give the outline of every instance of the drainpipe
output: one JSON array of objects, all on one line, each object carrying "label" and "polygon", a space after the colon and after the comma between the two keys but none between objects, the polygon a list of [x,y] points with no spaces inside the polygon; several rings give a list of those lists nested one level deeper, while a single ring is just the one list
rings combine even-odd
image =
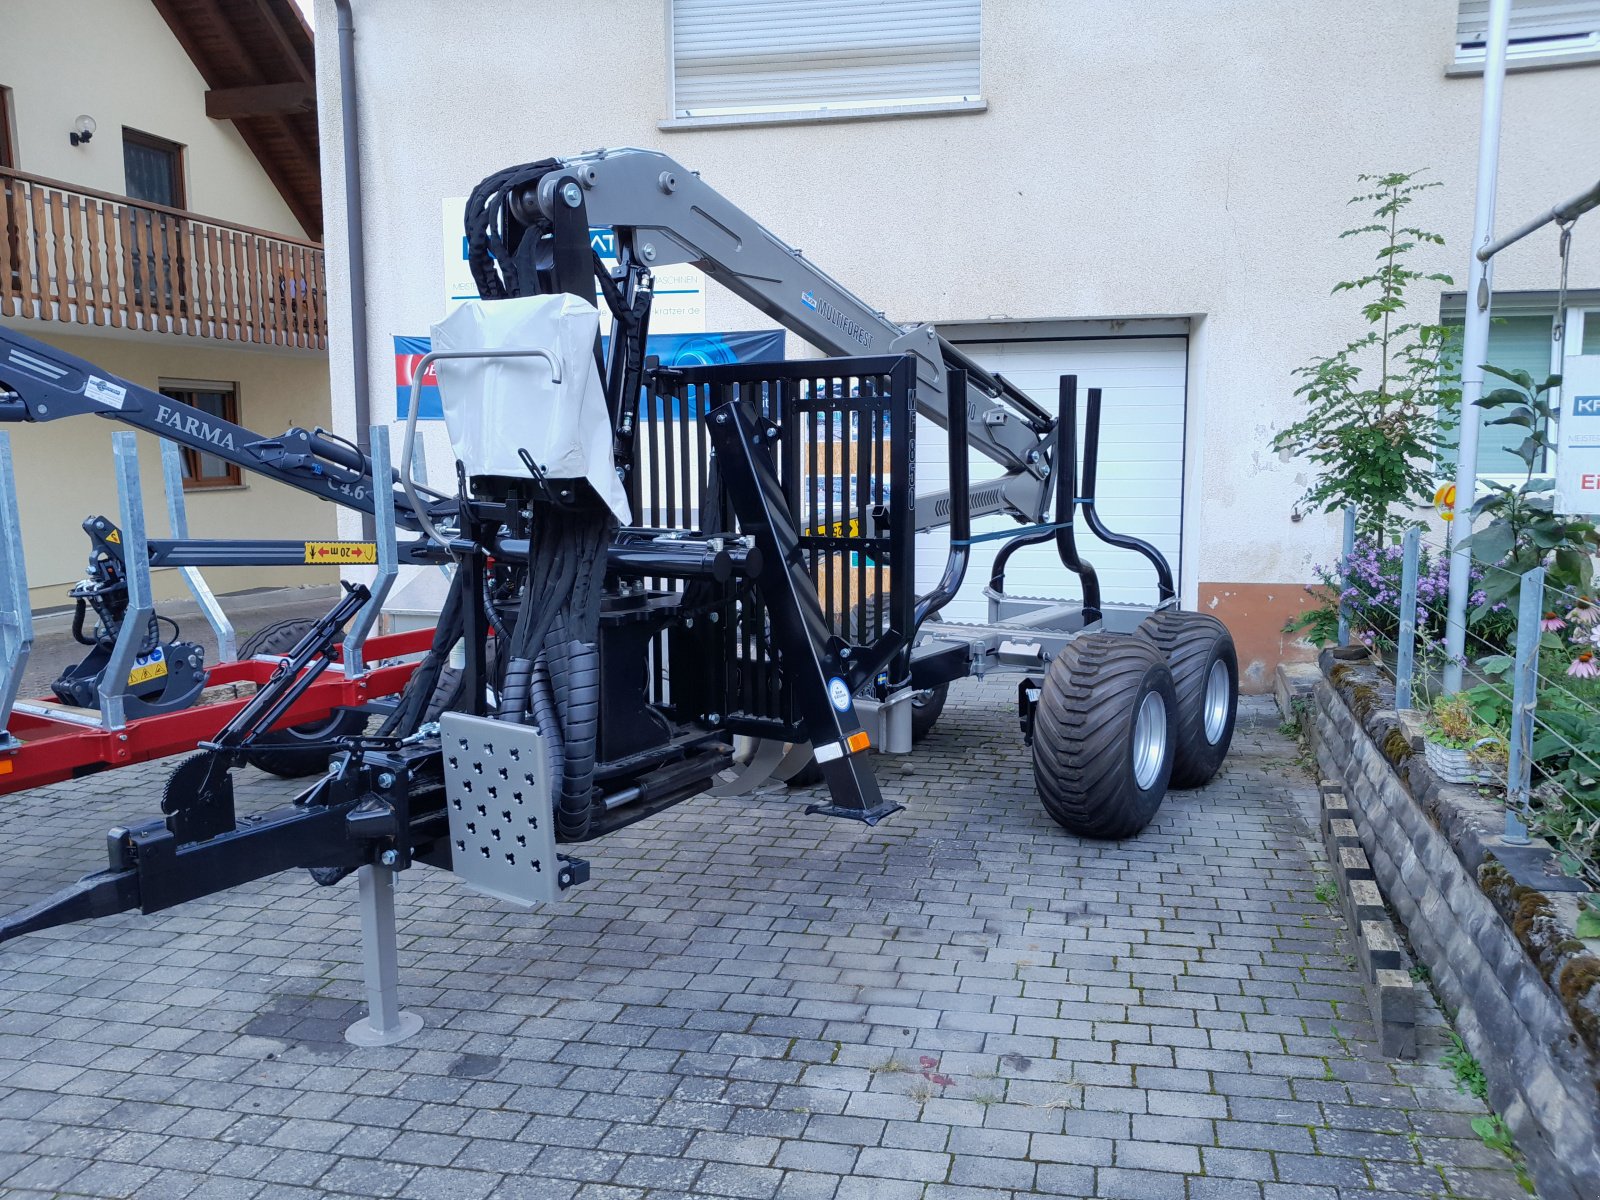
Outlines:
[{"label": "drainpipe", "polygon": [[[370,454],[370,429],[371,421],[363,215],[355,75],[354,23],[349,0],[334,0],[338,21],[337,25],[347,249],[349,277],[351,350],[353,362],[355,441],[364,454]],[[362,513],[363,540],[374,537],[375,525],[373,515]]]}]

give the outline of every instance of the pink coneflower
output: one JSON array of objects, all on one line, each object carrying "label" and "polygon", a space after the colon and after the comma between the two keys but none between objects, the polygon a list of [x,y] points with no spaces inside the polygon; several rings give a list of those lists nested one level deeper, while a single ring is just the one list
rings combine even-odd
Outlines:
[{"label": "pink coneflower", "polygon": [[1556,632],[1566,628],[1566,622],[1556,612],[1545,612],[1541,621],[1540,626],[1542,632]]},{"label": "pink coneflower", "polygon": [[1600,621],[1600,607],[1596,607],[1592,598],[1586,595],[1578,597],[1578,602],[1567,615],[1567,619],[1576,624],[1594,624]]},{"label": "pink coneflower", "polygon": [[1580,678],[1592,678],[1600,676],[1600,663],[1596,663],[1594,653],[1590,651],[1583,651],[1571,662],[1566,673],[1570,676]]}]

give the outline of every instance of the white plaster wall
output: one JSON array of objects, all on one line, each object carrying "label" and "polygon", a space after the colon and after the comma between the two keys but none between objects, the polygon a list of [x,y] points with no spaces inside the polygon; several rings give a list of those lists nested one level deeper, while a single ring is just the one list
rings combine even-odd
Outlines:
[{"label": "white plaster wall", "polygon": [[[303,239],[304,231],[231,122],[210,120],[204,111],[205,82],[150,0],[0,0],[0,86],[10,87],[18,170],[120,195],[125,189],[121,131],[124,126],[184,144],[188,208],[196,213]],[[92,115],[99,128],[88,145],[71,146],[68,135],[78,114]]]},{"label": "white plaster wall", "polygon": [[[1345,206],[1359,173],[1427,167],[1442,184],[1413,213],[1450,242],[1427,266],[1465,276],[1472,214],[1479,80],[1449,78],[1456,0],[1373,0],[1265,5],[1244,0],[986,0],[982,77],[990,111],[978,115],[662,133],[667,97],[665,1],[356,0],[374,414],[392,413],[391,334],[424,332],[440,311],[439,202],[505,165],[602,146],[636,145],[666,150],[861,295],[900,321],[1192,315],[1204,334],[1192,358],[1186,531],[1194,580],[1296,581],[1337,545],[1333,520],[1289,520],[1306,475],[1267,449],[1272,433],[1297,415],[1291,370],[1361,331],[1355,303],[1329,289],[1368,267],[1371,251],[1336,238],[1360,216]],[[1517,74],[1508,80],[1501,182],[1502,229],[1591,184],[1600,153],[1600,67]],[[331,0],[317,0],[336,419],[351,428],[335,26]],[[1496,286],[1522,290],[1555,286],[1553,234],[1507,253]],[[1578,240],[1572,286],[1600,287],[1600,230]],[[732,327],[748,317],[712,302],[709,327]],[[1418,291],[1418,312],[1437,312],[1437,291]]]}]

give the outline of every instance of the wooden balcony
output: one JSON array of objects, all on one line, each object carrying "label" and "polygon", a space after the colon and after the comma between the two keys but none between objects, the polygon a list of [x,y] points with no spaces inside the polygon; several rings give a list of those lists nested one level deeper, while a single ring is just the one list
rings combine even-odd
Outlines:
[{"label": "wooden balcony", "polygon": [[325,257],[320,245],[0,168],[0,315],[59,322],[77,327],[141,330],[257,345],[323,350],[327,344]]}]

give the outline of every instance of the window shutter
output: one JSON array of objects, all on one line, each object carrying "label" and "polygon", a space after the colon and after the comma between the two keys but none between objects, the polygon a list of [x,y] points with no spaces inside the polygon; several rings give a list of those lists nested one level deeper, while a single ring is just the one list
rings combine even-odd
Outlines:
[{"label": "window shutter", "polygon": [[672,0],[674,115],[682,117],[718,114],[880,106],[931,101],[979,98],[980,0]]},{"label": "window shutter", "polygon": [[[1509,23],[1509,39],[1513,42],[1580,36],[1600,32],[1600,0],[1513,0]],[[1489,22],[1489,0],[1459,0],[1457,45],[1478,44],[1486,40]]]}]

